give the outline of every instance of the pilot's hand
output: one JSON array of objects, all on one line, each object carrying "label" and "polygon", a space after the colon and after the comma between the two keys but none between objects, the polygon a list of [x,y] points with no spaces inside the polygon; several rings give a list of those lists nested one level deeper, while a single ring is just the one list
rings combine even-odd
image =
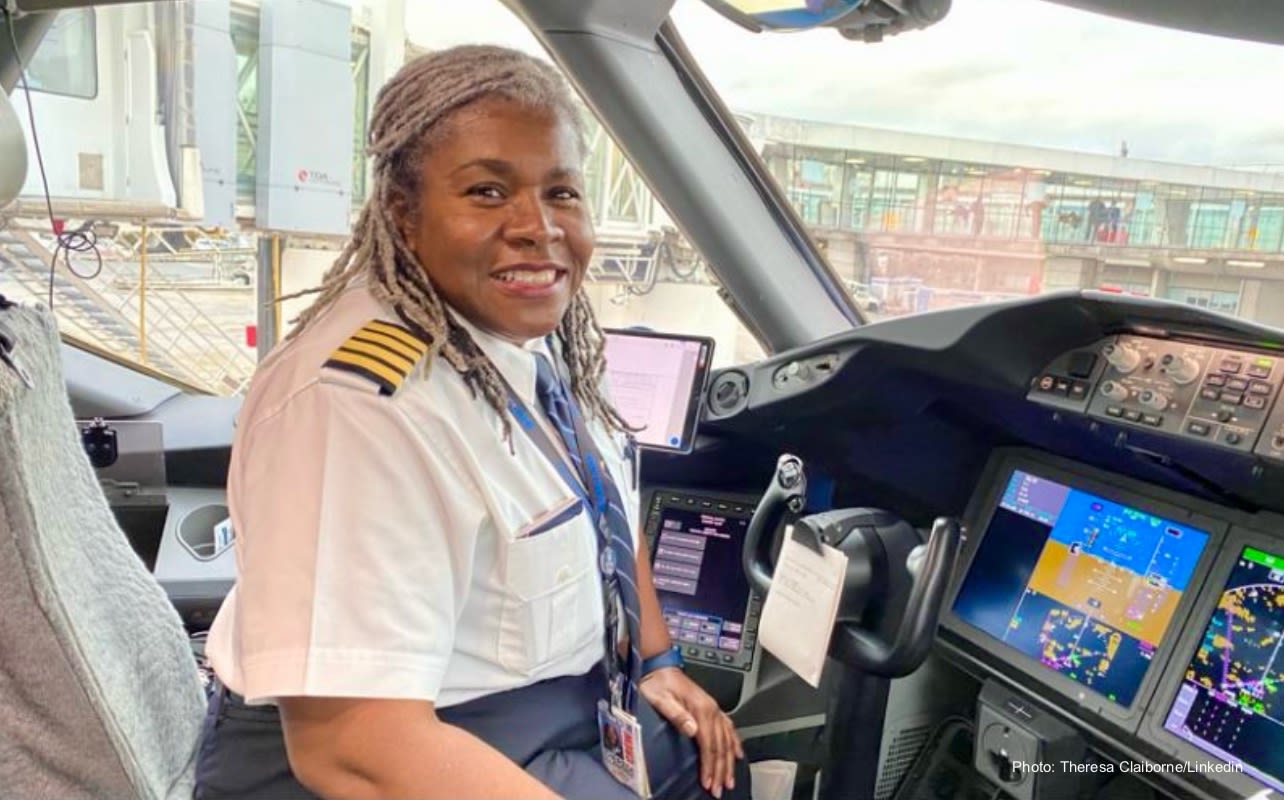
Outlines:
[{"label": "pilot's hand", "polygon": [[734,789],[735,759],[744,759],[744,751],[731,719],[721,711],[715,700],[677,667],[666,667],[654,671],[643,678],[637,687],[645,699],[678,730],[685,735],[696,739],[700,754],[701,785],[719,799],[724,788]]}]

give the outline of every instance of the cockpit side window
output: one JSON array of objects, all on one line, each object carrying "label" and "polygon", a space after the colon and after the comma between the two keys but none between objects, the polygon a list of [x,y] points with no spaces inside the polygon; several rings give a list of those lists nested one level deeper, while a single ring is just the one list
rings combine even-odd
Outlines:
[{"label": "cockpit side window", "polygon": [[75,9],[60,13],[47,33],[27,68],[27,80],[30,90],[84,99],[94,99],[98,93],[98,79],[95,13],[93,9]]}]

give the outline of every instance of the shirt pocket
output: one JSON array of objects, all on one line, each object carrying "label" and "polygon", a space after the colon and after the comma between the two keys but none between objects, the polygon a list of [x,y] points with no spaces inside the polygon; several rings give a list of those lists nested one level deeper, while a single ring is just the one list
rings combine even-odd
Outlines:
[{"label": "shirt pocket", "polygon": [[514,538],[519,539],[537,536],[562,526],[584,512],[585,508],[582,498],[574,497],[556,505],[548,511],[538,516],[516,531]]},{"label": "shirt pocket", "polygon": [[579,511],[558,525],[551,524],[554,519],[567,517],[565,508],[542,514],[517,530],[530,532],[506,542],[503,559],[505,567],[505,591],[501,614],[497,661],[505,668],[522,675],[530,675],[553,662],[572,656],[575,652],[591,644],[596,636],[601,634],[600,601],[601,588],[594,568],[596,547],[592,525],[580,506]]}]

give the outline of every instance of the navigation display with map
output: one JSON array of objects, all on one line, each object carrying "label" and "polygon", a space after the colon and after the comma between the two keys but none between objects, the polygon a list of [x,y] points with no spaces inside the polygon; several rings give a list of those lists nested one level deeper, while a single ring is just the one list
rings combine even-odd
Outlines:
[{"label": "navigation display with map", "polygon": [[1164,724],[1165,729],[1201,749],[1228,762],[1242,764],[1246,772],[1279,792],[1284,790],[1284,662],[1284,557],[1248,546],[1243,549],[1226,582]]},{"label": "navigation display with map", "polygon": [[1170,623],[1210,537],[1208,533],[1021,470],[1014,470],[952,607],[958,617],[1058,673],[1125,707],[1131,706],[1155,654],[1169,632]]}]

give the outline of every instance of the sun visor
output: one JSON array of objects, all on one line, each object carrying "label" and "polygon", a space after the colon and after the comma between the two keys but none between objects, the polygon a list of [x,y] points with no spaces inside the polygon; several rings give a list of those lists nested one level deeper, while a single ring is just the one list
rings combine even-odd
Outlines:
[{"label": "sun visor", "polygon": [[15,110],[8,96],[0,91],[0,208],[5,207],[17,197],[26,179],[28,160],[24,133]]}]

